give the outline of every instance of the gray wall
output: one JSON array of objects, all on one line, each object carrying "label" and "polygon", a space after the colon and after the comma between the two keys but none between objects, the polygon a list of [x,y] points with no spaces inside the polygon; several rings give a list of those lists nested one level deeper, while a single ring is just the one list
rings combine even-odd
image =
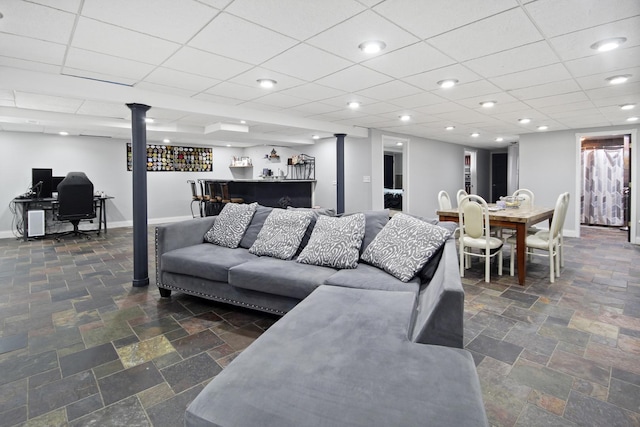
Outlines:
[{"label": "gray wall", "polygon": [[[579,211],[580,194],[575,192],[578,184],[577,176],[579,165],[579,146],[576,140],[576,135],[601,132],[616,132],[636,129],[636,139],[640,133],[637,125],[599,128],[594,128],[526,134],[520,136],[519,153],[520,187],[530,189],[535,193],[535,204],[553,207],[559,194],[566,191],[570,192],[571,200],[565,223],[565,235],[574,236],[579,233],[579,221],[577,215]],[[632,203],[636,213],[638,212],[640,193],[637,185],[632,185]],[[632,180],[636,181],[633,175],[633,164],[637,165],[640,154],[636,146],[637,142],[632,139],[632,161]],[[639,227],[635,227],[637,237]]]}]

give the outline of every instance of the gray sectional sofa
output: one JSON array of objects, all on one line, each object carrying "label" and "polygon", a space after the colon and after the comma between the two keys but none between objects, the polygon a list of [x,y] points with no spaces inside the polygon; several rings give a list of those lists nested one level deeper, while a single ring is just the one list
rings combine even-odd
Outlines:
[{"label": "gray sectional sofa", "polygon": [[[237,248],[229,248],[205,242],[203,237],[213,226],[218,217],[200,218],[156,227],[156,283],[164,298],[177,291],[213,300],[285,315],[206,386],[186,411],[186,426],[289,426],[487,425],[476,371],[471,354],[462,349],[464,291],[461,285],[454,239],[450,237],[410,281],[403,281],[379,268],[359,260],[356,267],[340,269],[256,255],[249,252],[272,209],[258,206]],[[364,212],[365,223],[360,256],[388,224],[388,210]],[[313,223],[320,217],[315,213],[295,257],[313,236]],[[441,224],[453,232],[454,224]]]}]

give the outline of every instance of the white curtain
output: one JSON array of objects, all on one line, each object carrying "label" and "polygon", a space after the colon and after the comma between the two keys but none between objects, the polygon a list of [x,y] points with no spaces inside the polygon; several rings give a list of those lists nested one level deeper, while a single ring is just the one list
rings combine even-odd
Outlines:
[{"label": "white curtain", "polygon": [[620,226],[623,226],[623,210],[622,195],[624,175],[623,162],[623,147],[604,147],[602,148],[582,148],[582,169],[583,173],[582,188],[581,224]]}]

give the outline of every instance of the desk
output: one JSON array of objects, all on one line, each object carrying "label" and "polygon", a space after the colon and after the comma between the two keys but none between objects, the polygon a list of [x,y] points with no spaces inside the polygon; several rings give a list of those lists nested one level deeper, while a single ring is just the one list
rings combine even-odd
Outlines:
[{"label": "desk", "polygon": [[[515,229],[516,233],[517,246],[516,248],[517,260],[518,280],[519,284],[524,286],[526,274],[526,248],[525,241],[527,234],[527,229],[537,223],[547,220],[551,221],[553,215],[554,209],[541,207],[522,207],[515,209],[507,209],[489,212],[490,225],[506,228]],[[446,221],[459,222],[458,208],[449,210],[437,210],[440,221]]]},{"label": "desk", "polygon": [[[16,198],[12,200],[16,206],[20,206],[22,213],[23,235],[23,240],[28,241],[28,223],[27,216],[29,210],[39,210],[52,211],[54,203],[57,203],[57,199],[53,198]],[[115,198],[112,196],[94,196],[94,203],[97,211],[98,225],[97,235],[99,235],[102,230],[102,226],[104,223],[104,232],[107,233],[106,200]]]}]

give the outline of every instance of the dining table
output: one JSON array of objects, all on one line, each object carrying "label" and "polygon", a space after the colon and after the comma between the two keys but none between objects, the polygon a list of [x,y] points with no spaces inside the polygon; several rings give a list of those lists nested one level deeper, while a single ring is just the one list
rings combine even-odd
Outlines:
[{"label": "dining table", "polygon": [[[526,251],[526,238],[529,228],[535,224],[548,220],[550,225],[554,212],[553,208],[534,206],[525,206],[500,208],[495,205],[489,205],[489,218],[490,226],[512,229],[516,231],[516,252],[518,279],[518,284],[524,286],[526,275],[526,264],[527,260]],[[440,221],[444,221],[459,222],[459,213],[457,208],[445,210],[437,210],[436,212]]]}]

